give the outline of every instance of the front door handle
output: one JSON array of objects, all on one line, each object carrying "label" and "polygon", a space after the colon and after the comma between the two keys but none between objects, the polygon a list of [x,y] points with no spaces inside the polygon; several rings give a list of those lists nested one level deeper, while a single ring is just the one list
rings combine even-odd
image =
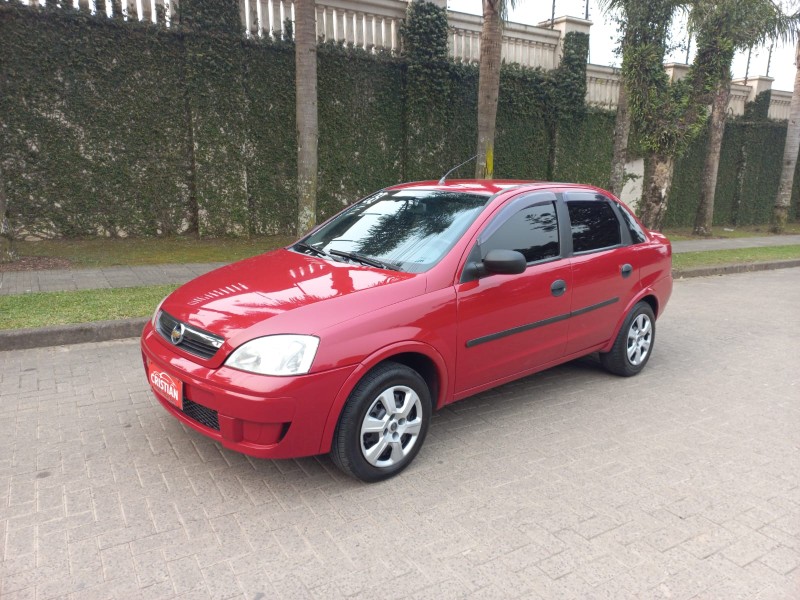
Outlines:
[{"label": "front door handle", "polygon": [[567,288],[567,285],[565,281],[561,279],[558,279],[551,284],[551,292],[553,296],[558,297],[564,294]]},{"label": "front door handle", "polygon": [[628,264],[626,264],[621,267],[621,274],[623,278],[627,278],[632,273],[633,269],[632,265]]}]

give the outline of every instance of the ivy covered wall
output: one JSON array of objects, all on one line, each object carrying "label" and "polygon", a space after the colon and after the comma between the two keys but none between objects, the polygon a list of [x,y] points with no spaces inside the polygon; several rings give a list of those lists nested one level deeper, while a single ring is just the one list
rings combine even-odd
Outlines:
[{"label": "ivy covered wall", "polygon": [[[53,236],[204,234],[208,235],[254,235],[292,232],[296,218],[296,144],[294,100],[294,52],[291,43],[245,40],[240,36],[238,3],[228,0],[181,0],[180,27],[167,30],[144,24],[119,22],[64,9],[33,8],[0,2],[0,56],[4,87],[0,92],[0,148],[12,223],[19,233]],[[404,55],[400,57],[325,44],[319,48],[319,165],[318,220],[326,219],[347,204],[380,187],[406,180],[437,178],[475,152],[478,72],[476,67],[447,61],[442,10],[429,3],[413,2],[419,20],[412,31],[404,30]],[[496,177],[586,182],[606,186],[610,160],[614,113],[589,110],[584,106],[587,35],[569,33],[561,66],[552,72],[503,66],[497,121]],[[763,193],[777,178],[774,152],[783,147],[784,125],[759,122],[753,125],[729,124],[719,178],[745,172],[746,185],[718,192],[719,222],[767,222],[771,200]],[[703,147],[697,142],[678,167],[668,223],[682,224],[694,214]],[[470,177],[473,169],[470,164],[453,176]],[[751,151],[740,169],[742,146]],[[437,36],[437,44],[424,46],[430,36]]]},{"label": "ivy covered wall", "polygon": [[100,229],[113,233],[122,229],[146,235],[176,232],[188,214],[187,130],[185,126],[181,63],[179,56],[180,39],[152,28],[134,27],[114,22],[97,22],[69,11],[57,19],[40,11],[0,6],[0,51],[5,85],[0,94],[0,146],[12,224],[43,235],[59,234],[69,236],[94,235]]},{"label": "ivy covered wall", "polygon": [[[732,226],[769,224],[780,178],[786,130],[786,123],[768,121],[765,113],[761,119],[748,120],[752,113],[748,111],[742,118],[730,120],[726,125],[721,154],[715,199],[714,224]],[[704,135],[690,145],[687,151],[676,163],[673,187],[670,193],[670,204],[666,218],[666,227],[688,227],[693,225],[699,200],[703,166],[708,138]],[[790,219],[797,219],[800,176],[800,164],[795,174],[795,186],[790,212]]]}]

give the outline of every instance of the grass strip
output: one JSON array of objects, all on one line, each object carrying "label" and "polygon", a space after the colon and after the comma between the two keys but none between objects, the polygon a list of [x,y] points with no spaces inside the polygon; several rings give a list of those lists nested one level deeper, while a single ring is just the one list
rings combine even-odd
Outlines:
[{"label": "grass strip", "polygon": [[[0,296],[0,329],[4,330],[79,323],[150,316],[160,300],[178,286],[174,285],[159,285],[127,288],[35,293],[18,295]],[[674,269],[792,259],[800,258],[800,245],[790,245],[756,248],[684,253],[672,255]]]},{"label": "grass strip", "polygon": [[673,254],[673,269],[684,269],[698,267],[716,266],[743,263],[750,263],[800,258],[800,245],[778,246],[721,250],[713,251],[701,251]]},{"label": "grass strip", "polygon": [[65,258],[70,261],[74,267],[97,268],[123,265],[132,266],[177,263],[232,262],[290,244],[294,238],[287,236],[268,236],[248,239],[234,238],[140,238],[110,239],[104,238],[71,240],[64,239],[17,243],[17,251],[22,256]]},{"label": "grass strip", "polygon": [[83,290],[77,291],[35,293],[18,295],[0,296],[0,329],[6,330],[11,329],[32,328],[98,321],[150,316],[161,299],[175,289],[177,285],[159,285],[128,288]]}]

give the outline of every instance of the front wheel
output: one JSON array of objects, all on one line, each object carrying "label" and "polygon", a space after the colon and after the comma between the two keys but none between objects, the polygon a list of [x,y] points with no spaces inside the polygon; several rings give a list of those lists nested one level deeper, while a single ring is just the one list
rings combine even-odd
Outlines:
[{"label": "front wheel", "polygon": [[431,399],[427,384],[417,372],[399,363],[385,362],[369,372],[357,385],[346,402],[334,435],[331,457],[335,464],[346,473],[365,482],[376,482],[396,475],[410,464],[420,449],[427,433],[431,412]]},{"label": "front wheel", "polygon": [[637,374],[644,368],[652,353],[655,339],[655,317],[651,306],[645,302],[640,302],[635,305],[626,318],[610,351],[600,355],[601,363],[610,372],[622,376],[632,376]]}]

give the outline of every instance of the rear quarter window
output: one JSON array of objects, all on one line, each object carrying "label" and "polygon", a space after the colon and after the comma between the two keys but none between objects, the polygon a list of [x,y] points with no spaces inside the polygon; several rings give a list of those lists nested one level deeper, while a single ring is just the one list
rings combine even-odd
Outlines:
[{"label": "rear quarter window", "polygon": [[642,228],[627,209],[627,208],[618,203],[617,204],[618,211],[621,216],[630,234],[632,244],[644,243],[647,239]]}]

